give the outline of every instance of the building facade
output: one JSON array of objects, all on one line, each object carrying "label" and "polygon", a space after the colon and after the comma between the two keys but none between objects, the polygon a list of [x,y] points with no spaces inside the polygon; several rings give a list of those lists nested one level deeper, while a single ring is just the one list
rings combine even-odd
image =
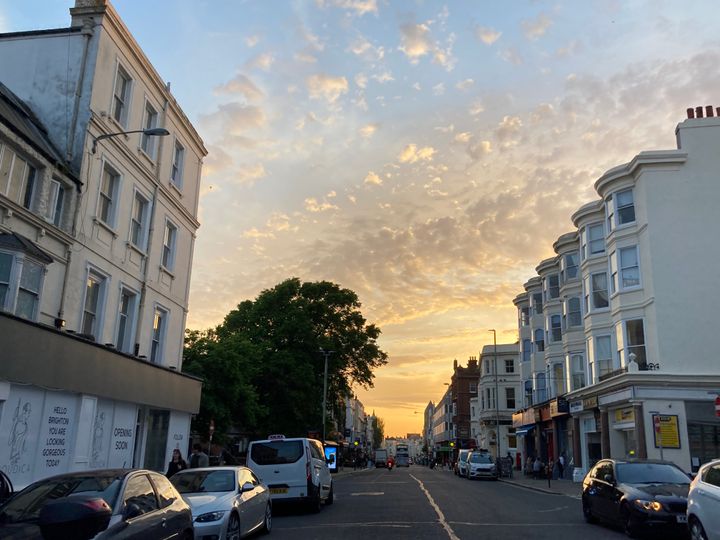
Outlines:
[{"label": "building facade", "polygon": [[[0,269],[10,268],[5,282],[0,271],[0,311],[0,338],[3,358],[0,367],[0,462],[18,488],[37,478],[66,470],[111,466],[140,466],[163,471],[173,447],[187,452],[191,414],[198,412],[201,382],[182,373],[182,354],[197,217],[202,159],[207,153],[201,140],[165,84],[107,0],[78,0],[72,12],[69,28],[0,34],[0,72],[5,86],[1,160],[10,180],[0,191]],[[167,134],[161,137],[136,132],[150,129]]]},{"label": "building facade", "polygon": [[[514,299],[518,308],[525,408],[514,415],[513,422],[523,435],[526,449],[552,460],[565,452],[568,463],[585,472],[600,457],[664,458],[689,471],[720,454],[720,425],[714,409],[720,373],[710,353],[712,346],[714,271],[720,261],[720,255],[699,238],[714,238],[720,233],[713,204],[720,196],[716,174],[720,159],[716,150],[720,141],[720,119],[712,108],[688,109],[688,118],[676,127],[677,150],[641,152],[628,163],[610,169],[594,183],[599,198],[579,208],[572,217],[576,230],[560,237],[553,246],[557,256],[539,264],[536,277],[526,283],[524,292]],[[543,292],[542,318],[534,307],[538,292]],[[545,338],[541,347],[536,336]]]},{"label": "building facade", "polygon": [[451,378],[450,388],[452,399],[452,423],[455,429],[454,444],[455,454],[459,448],[474,448],[476,443],[471,434],[471,415],[470,400],[478,395],[478,383],[480,374],[477,357],[471,356],[468,360],[467,367],[460,366],[455,359],[453,366],[453,374]]}]

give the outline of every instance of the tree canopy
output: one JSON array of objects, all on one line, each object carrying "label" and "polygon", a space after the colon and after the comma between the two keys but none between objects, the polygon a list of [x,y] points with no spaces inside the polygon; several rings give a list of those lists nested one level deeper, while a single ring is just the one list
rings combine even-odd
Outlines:
[{"label": "tree canopy", "polygon": [[308,430],[321,430],[324,365],[325,357],[319,350],[328,351],[328,378],[327,383],[328,421],[334,413],[342,427],[345,412],[343,405],[353,386],[373,387],[374,370],[387,363],[387,354],[376,345],[381,330],[373,324],[368,325],[360,310],[361,305],[355,292],[326,281],[302,283],[298,278],[291,278],[260,294],[254,301],[245,300],[226,316],[223,323],[216,328],[202,332],[189,330],[186,334],[185,359],[183,369],[204,379],[200,413],[195,420],[194,429],[204,433],[211,418],[215,420],[216,432],[220,435],[232,426],[243,432],[261,436],[273,433],[283,433],[288,436],[306,435]]}]

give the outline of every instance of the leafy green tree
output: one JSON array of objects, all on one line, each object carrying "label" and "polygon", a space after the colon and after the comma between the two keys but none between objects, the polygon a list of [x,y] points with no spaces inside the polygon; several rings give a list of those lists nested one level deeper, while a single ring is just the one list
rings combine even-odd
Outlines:
[{"label": "leafy green tree", "polygon": [[[354,385],[371,388],[374,377],[373,371],[387,362],[387,355],[375,343],[381,332],[374,324],[367,324],[360,311],[361,305],[355,292],[326,281],[305,283],[296,278],[291,278],[260,294],[254,301],[246,300],[227,315],[223,323],[215,329],[204,333],[189,332],[186,342],[186,370],[202,377],[219,377],[216,383],[206,382],[203,391],[203,408],[198,418],[215,413],[216,426],[220,417],[243,429],[264,437],[270,433],[283,433],[288,436],[303,435],[310,429],[321,430],[324,358],[319,349],[333,352],[328,355],[328,409],[342,422],[344,418],[343,400]],[[245,403],[229,404],[227,399],[244,399]],[[236,391],[224,387],[229,384],[241,386]],[[226,369],[231,377],[222,379]],[[218,362],[217,367],[207,365]]]},{"label": "leafy green tree", "polygon": [[385,438],[385,426],[384,421],[380,418],[374,416],[373,423],[373,448],[380,448]]}]

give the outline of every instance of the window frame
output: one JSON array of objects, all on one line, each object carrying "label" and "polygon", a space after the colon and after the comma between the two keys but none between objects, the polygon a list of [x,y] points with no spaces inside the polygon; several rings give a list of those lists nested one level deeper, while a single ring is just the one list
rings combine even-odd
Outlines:
[{"label": "window frame", "polygon": [[552,343],[558,343],[562,342],[562,316],[559,314],[550,314],[547,320],[548,328],[548,337],[553,338],[549,341]]},{"label": "window frame", "polygon": [[[562,258],[561,281],[564,283],[578,279],[580,276],[579,270],[580,258],[577,252],[565,253]],[[574,269],[571,276],[570,269]]]},{"label": "window frame", "polygon": [[[136,326],[139,304],[139,292],[126,284],[121,282],[119,288],[118,302],[116,312],[116,321],[114,331],[114,338],[115,348],[119,351],[131,355],[134,351],[134,347],[136,330]],[[127,314],[122,313],[122,304],[125,293],[131,293],[127,296],[132,296]],[[126,332],[121,344],[120,335],[121,321],[123,314],[126,318],[124,327]]]},{"label": "window frame", "polygon": [[504,364],[504,373],[507,374],[514,374],[515,372],[515,363],[514,359],[505,359]]},{"label": "window frame", "polygon": [[[625,189],[616,192],[612,194],[615,214],[615,226],[618,227],[629,225],[636,222],[635,207],[635,200],[633,187]],[[622,204],[620,200],[621,196],[629,193],[631,202],[629,204]],[[624,215],[629,208],[632,212],[632,218],[629,219]]]},{"label": "window frame", "polygon": [[[119,60],[116,63],[115,74],[111,93],[110,116],[117,124],[124,128],[127,128],[130,115],[134,83],[134,79],[124,67]],[[122,88],[126,94],[119,99],[116,93],[118,78],[123,77],[125,83]],[[120,114],[120,118],[116,118],[116,107],[118,99],[122,105],[122,109]]]},{"label": "window frame", "polygon": [[[544,329],[537,328],[533,332],[533,339],[534,351],[539,352],[544,352],[545,348],[545,333]],[[543,338],[539,341],[537,338],[539,334]]]},{"label": "window frame", "polygon": [[[590,303],[590,311],[597,311],[609,309],[610,297],[609,299],[610,292],[608,289],[608,278],[607,271],[602,271],[600,272],[594,272],[589,275],[590,295],[591,302]],[[605,282],[605,289],[597,288],[596,290],[596,283],[594,278],[598,276],[604,276]],[[606,305],[597,305],[597,301],[604,290],[605,296],[605,301]]]},{"label": "window frame", "polygon": [[[135,248],[144,253],[146,252],[148,243],[149,221],[151,201],[149,196],[147,196],[139,189],[136,186],[133,191],[132,208],[130,219],[129,236],[128,240]],[[138,202],[143,205],[139,222],[137,219],[136,213]],[[136,243],[135,234],[136,226],[138,233],[139,239]]]},{"label": "window frame", "polygon": [[[595,223],[589,224],[585,227],[587,238],[587,242],[586,246],[587,250],[586,259],[603,255],[606,251],[605,232],[604,226],[602,222],[597,222]],[[595,250],[592,245],[599,245],[600,241],[602,244],[602,250]],[[594,236],[593,232],[598,230],[600,231],[599,236]]]},{"label": "window frame", "polygon": [[[150,353],[148,359],[152,364],[162,365],[162,360],[164,357],[167,334],[168,323],[171,310],[155,302],[153,312],[153,324],[151,332],[150,349]],[[156,325],[158,314],[162,315],[161,320],[164,324],[160,325],[159,334]]]},{"label": "window frame", "polygon": [[45,217],[46,221],[53,224],[58,228],[62,228],[63,220],[69,189],[65,183],[56,178],[52,178],[49,183],[49,200]]},{"label": "window frame", "polygon": [[[153,105],[150,100],[146,96],[143,114],[141,129],[144,130],[154,129],[158,127],[159,117],[158,108]],[[141,133],[140,144],[140,148],[147,157],[151,159],[151,161],[155,161],[157,156],[157,137]]]},{"label": "window frame", "polygon": [[[596,383],[599,379],[599,377],[611,372],[614,370],[613,353],[613,349],[612,334],[604,334],[602,335],[593,336],[593,348],[592,352],[593,376]],[[607,347],[608,357],[599,358],[599,352],[601,348],[599,344],[601,340],[607,340]]]},{"label": "window frame", "polygon": [[[568,356],[570,371],[570,380],[572,391],[577,390],[586,386],[587,386],[586,369],[585,371],[586,365],[584,355],[580,352],[571,352]],[[581,379],[578,385],[578,378]]]},{"label": "window frame", "polygon": [[[181,192],[183,188],[184,175],[185,157],[186,149],[176,136],[174,142],[170,173],[170,183]],[[180,151],[179,165],[178,163],[178,148]]]},{"label": "window frame", "polygon": [[[24,319],[37,322],[40,311],[47,267],[43,262],[22,252],[15,251],[8,249],[0,249],[0,255],[10,256],[10,267],[7,283],[2,282],[6,287],[4,302],[0,306],[0,311],[13,314]],[[37,292],[23,287],[23,278],[26,263],[36,265],[40,270],[38,288]],[[27,317],[23,314],[18,313],[18,301],[20,297],[21,290],[26,290],[34,294],[35,298],[31,316]]]},{"label": "window frame", "polygon": [[[3,188],[0,184],[0,194],[15,203],[31,211],[37,184],[37,167],[32,160],[26,157],[14,147],[5,142],[0,142],[0,174],[2,171],[2,166],[5,159],[6,151],[11,154],[11,160],[8,166],[7,173],[7,182]],[[17,173],[17,162],[21,160],[23,169],[21,173]],[[14,187],[17,182],[19,182],[19,187]]]},{"label": "window frame", "polygon": [[514,387],[505,387],[505,393],[506,409],[511,410],[516,410],[517,399]]},{"label": "window frame", "polygon": [[[114,231],[116,226],[119,202],[119,196],[121,188],[122,175],[117,168],[112,165],[109,161],[103,159],[100,175],[100,180],[98,188],[98,194],[96,215],[96,219]],[[108,195],[103,191],[106,171],[111,175],[111,190],[113,192]],[[104,211],[104,200],[107,205],[107,219],[103,217]]]},{"label": "window frame", "polygon": [[[165,221],[165,225],[163,229],[163,236],[161,256],[161,267],[170,272],[174,271],[176,259],[179,230],[178,226],[170,219],[166,216]],[[169,246],[166,242],[168,238],[168,229],[174,232]]]},{"label": "window frame", "polygon": [[[110,284],[111,276],[93,265],[89,264],[86,267],[82,301],[80,305],[80,314],[78,330],[78,334],[93,336],[96,341],[101,341],[104,324],[105,314],[105,308],[107,297],[108,288]],[[85,332],[86,321],[85,317],[87,305],[88,283],[91,279],[95,279],[99,285],[97,301],[94,314],[94,325],[91,332]]]},{"label": "window frame", "polygon": [[539,315],[543,314],[544,309],[543,296],[542,292],[537,293],[533,293],[532,298],[532,305],[534,313]]}]

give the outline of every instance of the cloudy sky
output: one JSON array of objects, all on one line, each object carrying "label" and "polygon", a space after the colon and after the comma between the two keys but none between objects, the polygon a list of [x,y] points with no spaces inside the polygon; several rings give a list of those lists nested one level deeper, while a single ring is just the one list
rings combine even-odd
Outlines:
[{"label": "cloudy sky", "polygon": [[[205,328],[218,324],[235,305],[293,275],[305,281],[329,280],[358,292],[366,318],[382,327],[381,347],[391,355],[389,364],[378,372],[374,390],[357,392],[367,408],[385,419],[388,433],[420,432],[424,405],[441,397],[455,358],[464,363],[493,339],[488,329],[496,327],[501,344],[517,340],[516,315],[512,302],[540,260],[553,255],[552,241],[572,228],[570,214],[596,197],[591,185],[608,168],[626,162],[641,150],[675,148],[674,129],[688,106],[712,104],[720,84],[717,4],[709,1],[538,1],[324,0],[168,1],[114,0],[115,7],[204,139],[209,152],[204,168],[199,232],[194,261],[189,327]],[[72,0],[0,0],[0,32],[67,26]]]}]

